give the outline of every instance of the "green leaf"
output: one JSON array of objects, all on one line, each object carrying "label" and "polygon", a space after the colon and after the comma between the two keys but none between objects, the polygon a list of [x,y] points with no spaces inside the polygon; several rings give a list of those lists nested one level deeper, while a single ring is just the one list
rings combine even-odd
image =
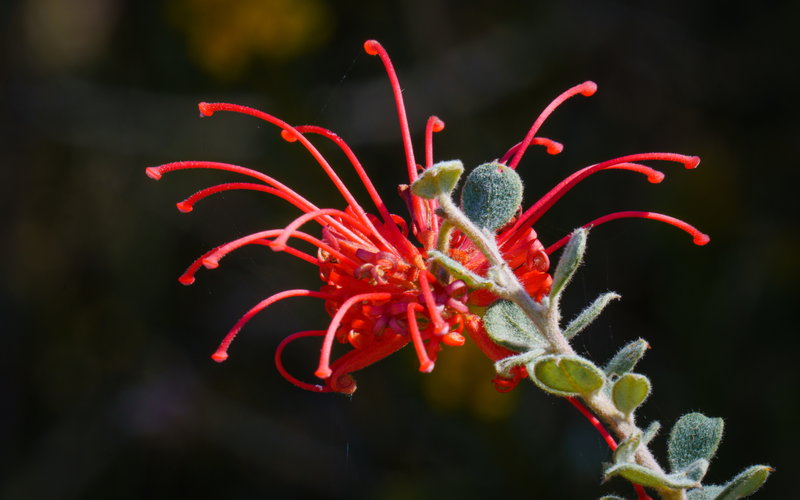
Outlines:
[{"label": "green leaf", "polygon": [[681,474],[674,474],[666,475],[634,463],[625,463],[611,466],[604,473],[606,479],[615,476],[620,476],[634,483],[647,487],[676,489],[675,490],[700,486],[698,482]]},{"label": "green leaf", "polygon": [[450,194],[454,189],[464,169],[462,162],[458,160],[447,161],[439,162],[424,170],[421,173],[411,186],[412,192],[416,195],[426,199],[434,199],[440,195],[445,194]]},{"label": "green leaf", "polygon": [[429,261],[434,262],[438,264],[448,271],[454,278],[462,280],[469,287],[473,289],[478,288],[492,288],[495,286],[493,282],[474,273],[466,268],[459,262],[447,256],[440,251],[431,249],[427,251]]},{"label": "green leaf", "polygon": [[768,466],[762,465],[756,465],[746,469],[725,485],[723,490],[713,500],[735,500],[749,496],[756,492],[766,481],[774,469]]},{"label": "green leaf", "polygon": [[534,348],[518,354],[506,357],[495,362],[494,366],[497,373],[504,376],[511,376],[510,370],[517,366],[526,365],[534,361],[545,353],[545,349],[541,348]]},{"label": "green leaf", "polygon": [[711,460],[716,452],[723,433],[724,424],[722,418],[710,418],[698,413],[689,413],[681,417],[672,428],[668,443],[668,457],[673,471],[681,471],[698,459]]},{"label": "green leaf", "polygon": [[615,495],[606,495],[602,497],[598,500],[627,500],[623,497],[622,497]]},{"label": "green leaf", "polygon": [[528,370],[536,384],[544,390],[554,394],[562,396],[587,395],[603,387],[605,380],[603,372],[590,361],[579,356],[571,355],[549,355],[541,357],[536,361],[528,366]]},{"label": "green leaf", "polygon": [[709,461],[705,459],[698,459],[686,467],[681,473],[687,477],[695,480],[699,482],[703,479],[708,469],[709,465]]},{"label": "green leaf", "polygon": [[610,377],[619,376],[632,370],[650,346],[644,339],[638,339],[622,348],[608,363],[604,369],[606,375]]},{"label": "green leaf", "polygon": [[583,228],[578,228],[572,233],[569,241],[563,251],[553,275],[553,281],[549,297],[554,301],[561,293],[573,276],[575,272],[582,262],[586,247],[588,231]]},{"label": "green leaf", "polygon": [[709,485],[705,485],[701,488],[693,489],[687,492],[687,500],[715,500],[723,489],[723,486]]},{"label": "green leaf", "polygon": [[471,171],[466,180],[462,190],[461,199],[462,211],[479,227],[495,231],[509,222],[517,212],[522,202],[523,188],[521,179],[515,170],[497,162],[492,162],[480,165]]},{"label": "green leaf", "polygon": [[653,421],[644,431],[642,438],[642,444],[648,445],[657,434],[661,428],[661,424],[657,421]]},{"label": "green leaf", "polygon": [[496,343],[515,351],[525,351],[541,347],[545,344],[533,323],[519,306],[509,300],[498,300],[490,305],[483,317],[484,327],[492,340]]},{"label": "green leaf", "polygon": [[641,443],[641,433],[636,433],[619,443],[618,447],[613,453],[613,464],[631,463],[635,462],[635,454]]},{"label": "green leaf", "polygon": [[619,299],[621,296],[613,292],[608,292],[599,296],[592,304],[587,307],[574,319],[570,322],[564,330],[564,337],[569,340],[579,333],[595,320],[608,304],[613,300]]},{"label": "green leaf", "polygon": [[615,381],[612,387],[612,399],[616,407],[627,417],[646,399],[649,394],[651,389],[651,385],[649,380],[646,376],[629,372],[622,375],[619,379]]}]

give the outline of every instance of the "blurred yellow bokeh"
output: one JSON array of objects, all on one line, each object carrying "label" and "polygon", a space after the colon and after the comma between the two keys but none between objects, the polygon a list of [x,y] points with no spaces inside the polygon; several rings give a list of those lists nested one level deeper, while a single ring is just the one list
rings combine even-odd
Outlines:
[{"label": "blurred yellow bokeh", "polygon": [[291,59],[321,46],[329,39],[335,24],[332,13],[327,4],[321,0],[175,0],[169,3],[169,17],[185,35],[190,53],[200,66],[215,77],[227,80],[235,79],[243,73],[253,61],[262,58],[281,61]]}]

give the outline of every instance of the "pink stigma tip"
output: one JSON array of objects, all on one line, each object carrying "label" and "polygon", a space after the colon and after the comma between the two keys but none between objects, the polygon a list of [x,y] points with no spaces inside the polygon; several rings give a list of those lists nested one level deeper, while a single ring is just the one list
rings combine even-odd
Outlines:
[{"label": "pink stigma tip", "polygon": [[419,370],[420,372],[425,373],[430,373],[433,371],[435,364],[433,361],[428,361],[426,362],[421,364]]},{"label": "pink stigma tip", "polygon": [[546,150],[547,153],[551,155],[556,155],[562,152],[563,150],[563,146],[562,144],[553,142],[553,143],[547,145]]},{"label": "pink stigma tip", "polygon": [[707,234],[699,233],[693,237],[693,243],[699,246],[703,246],[710,242],[710,238]]},{"label": "pink stigma tip", "polygon": [[373,56],[378,54],[381,47],[380,43],[375,40],[367,40],[364,44],[364,49],[366,53]]},{"label": "pink stigma tip", "polygon": [[434,119],[432,130],[434,132],[439,132],[443,131],[445,127],[445,123],[440,119],[437,117],[433,117]]},{"label": "pink stigma tip", "polygon": [[219,350],[212,354],[211,357],[214,361],[219,363],[223,362],[228,359],[228,353],[222,350]]},{"label": "pink stigma tip", "polygon": [[215,269],[219,267],[219,264],[218,259],[209,257],[202,260],[202,265],[208,269]]},{"label": "pink stigma tip", "polygon": [[176,204],[177,209],[181,212],[183,213],[187,213],[192,212],[193,208],[193,206],[192,205],[185,202],[180,202]]},{"label": "pink stigma tip", "polygon": [[598,87],[596,83],[592,81],[587,81],[582,84],[581,94],[585,96],[592,96],[596,92]]},{"label": "pink stigma tip", "polygon": [[194,283],[196,281],[195,280],[194,276],[188,275],[183,275],[178,278],[178,281],[183,285],[188,286]]},{"label": "pink stigma tip", "polygon": [[201,114],[201,116],[212,116],[214,112],[214,110],[212,106],[208,103],[204,102],[200,102],[198,105],[198,108]]},{"label": "pink stigma tip", "polygon": [[159,168],[155,167],[149,167],[145,169],[146,171],[146,175],[152,179],[156,180],[160,180],[162,176],[162,175]]},{"label": "pink stigma tip", "polygon": [[693,156],[688,158],[688,160],[686,164],[686,168],[688,169],[692,169],[696,168],[699,164],[701,160],[699,156]]},{"label": "pink stigma tip", "polygon": [[332,372],[330,368],[319,368],[319,369],[315,371],[315,375],[319,378],[322,379],[326,379],[330,377],[332,373]]},{"label": "pink stigma tip", "polygon": [[296,142],[298,138],[297,139],[297,134],[294,132],[289,130],[283,129],[280,133],[281,137],[286,141],[291,143],[292,142]]},{"label": "pink stigma tip", "polygon": [[662,182],[665,177],[664,173],[659,171],[655,171],[652,175],[648,175],[647,180],[648,178],[648,182],[655,184]]}]

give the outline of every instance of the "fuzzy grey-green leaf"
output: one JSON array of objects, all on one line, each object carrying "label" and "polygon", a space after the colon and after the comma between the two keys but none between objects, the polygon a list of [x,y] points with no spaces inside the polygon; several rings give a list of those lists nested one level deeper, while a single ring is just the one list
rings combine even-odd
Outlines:
[{"label": "fuzzy grey-green leaf", "polygon": [[615,381],[612,387],[612,399],[616,407],[624,414],[628,416],[646,399],[650,392],[651,386],[649,379],[643,375],[628,372],[622,375],[619,379]]},{"label": "fuzzy grey-green leaf", "polygon": [[603,372],[590,361],[579,356],[569,355],[548,355],[539,358],[527,368],[533,376],[533,381],[543,389],[554,394],[562,396],[573,396],[579,394],[589,394],[603,387],[605,380]]},{"label": "fuzzy grey-green leaf", "polygon": [[699,459],[711,460],[716,452],[723,433],[724,424],[722,418],[710,418],[698,413],[689,413],[681,417],[672,428],[668,443],[668,457],[673,471],[682,471],[693,462]]},{"label": "fuzzy grey-green leaf", "polygon": [[461,203],[464,213],[479,227],[495,231],[508,223],[517,212],[522,202],[523,188],[522,182],[515,170],[497,162],[492,162],[480,165],[471,171],[464,183],[461,196]]},{"label": "fuzzy grey-green leaf", "polygon": [[471,288],[491,288],[495,285],[493,282],[474,273],[466,268],[459,262],[449,257],[440,251],[431,249],[427,251],[429,261],[435,262],[443,267],[451,275],[455,278],[463,281]]},{"label": "fuzzy grey-green leaf", "polygon": [[569,241],[564,249],[554,272],[550,295],[551,299],[555,299],[559,296],[574,274],[582,262],[586,248],[588,232],[585,228],[578,228],[572,233]]},{"label": "fuzzy grey-green leaf", "polygon": [[607,479],[613,476],[620,476],[630,481],[647,487],[677,489],[682,489],[700,486],[698,482],[679,474],[674,474],[666,475],[634,463],[624,463],[609,467],[605,472],[605,478]]},{"label": "fuzzy grey-green leaf", "polygon": [[653,421],[644,431],[642,438],[642,442],[647,446],[658,433],[661,427],[661,423],[657,421]]},{"label": "fuzzy grey-green leaf", "polygon": [[509,300],[498,300],[490,305],[483,316],[484,327],[493,341],[515,351],[523,351],[541,347],[544,343],[534,324],[519,306]]},{"label": "fuzzy grey-green leaf", "polygon": [[756,492],[766,481],[771,473],[774,469],[768,466],[762,465],[756,465],[746,469],[724,486],[724,488],[714,500],[735,500],[749,496]]},{"label": "fuzzy grey-green leaf", "polygon": [[569,340],[579,333],[595,320],[608,304],[613,300],[619,299],[621,296],[613,292],[608,292],[601,295],[591,304],[587,307],[576,317],[570,322],[564,330],[564,337]]},{"label": "fuzzy grey-green leaf", "polygon": [[641,433],[636,433],[618,444],[617,448],[613,453],[613,460],[614,464],[634,462],[635,454],[641,443]]},{"label": "fuzzy grey-green leaf", "polygon": [[605,373],[610,377],[616,376],[620,376],[632,370],[645,353],[650,346],[644,339],[639,339],[628,344],[624,347],[609,361],[604,369]]},{"label": "fuzzy grey-green leaf", "polygon": [[459,160],[452,160],[439,162],[422,171],[411,187],[413,193],[425,199],[433,199],[442,194],[448,194],[453,191],[464,169],[462,162]]},{"label": "fuzzy grey-green leaf", "polygon": [[687,491],[687,500],[715,500],[723,489],[723,486],[713,485],[705,485],[701,488],[698,488]]}]

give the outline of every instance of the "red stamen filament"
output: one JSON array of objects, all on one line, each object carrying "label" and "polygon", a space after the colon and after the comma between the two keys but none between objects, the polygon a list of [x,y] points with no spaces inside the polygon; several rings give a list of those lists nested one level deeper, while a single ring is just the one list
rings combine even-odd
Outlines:
[{"label": "red stamen filament", "polygon": [[[206,161],[184,161],[180,162],[174,162],[154,167],[148,167],[146,170],[147,175],[154,180],[159,180],[163,174],[178,170],[197,169],[209,169],[225,171],[246,175],[261,181],[283,192],[293,200],[292,203],[295,204],[304,211],[317,210],[318,207],[288,187],[271,177],[258,171],[243,167],[226,163]],[[324,217],[325,222],[331,225],[344,234],[352,235],[348,228],[332,217]]]},{"label": "red stamen filament", "polygon": [[[221,259],[233,251],[249,244],[257,243],[266,245],[277,251],[275,242],[271,241],[263,241],[264,239],[281,235],[286,234],[286,229],[273,229],[254,233],[222,245],[203,255],[199,260],[206,269],[214,269],[218,266]],[[306,233],[298,231],[291,231],[291,237],[295,237],[312,244],[339,260],[345,268],[350,268],[355,269],[360,264],[352,259],[320,240]],[[282,252],[288,248],[285,244],[281,248]],[[194,262],[191,267],[195,266]]]},{"label": "red stamen filament", "polygon": [[315,372],[316,376],[322,379],[326,379],[331,376],[330,359],[333,342],[342,319],[347,312],[357,303],[363,301],[382,301],[389,300],[393,294],[382,292],[369,293],[359,294],[351,297],[344,302],[333,317],[327,329],[321,350],[320,360],[318,368]]},{"label": "red stamen filament", "polygon": [[[282,251],[288,239],[292,233],[308,221],[313,220],[323,215],[333,215],[349,221],[354,227],[358,228],[360,224],[359,220],[347,213],[337,209],[327,208],[310,211],[298,217],[286,226],[283,233],[276,238],[274,244],[273,249],[277,251]],[[371,251],[379,251],[371,242],[362,239],[361,243]]]},{"label": "red stamen filament", "polygon": [[217,111],[227,111],[241,113],[261,119],[278,127],[283,130],[282,136],[285,140],[288,134],[295,137],[306,149],[323,169],[347,202],[353,209],[359,218],[377,235],[377,232],[365,212],[324,157],[308,139],[299,131],[287,123],[265,112],[241,105],[225,103],[209,103],[201,102],[198,106],[201,113],[205,116],[210,116]]},{"label": "red stamen filament", "polygon": [[[369,40],[364,43],[364,49],[367,54],[372,55],[377,55],[381,59],[390,82],[391,89],[394,97],[406,159],[406,163],[409,180],[409,184],[413,183],[417,177],[416,164],[407,116],[398,77],[391,61],[387,53],[380,43],[375,40]],[[425,229],[422,223],[421,216],[423,212],[421,206],[422,201],[418,196],[411,194],[413,209],[412,217],[421,231]]]},{"label": "red stamen filament", "polygon": [[425,348],[425,345],[420,333],[415,311],[424,309],[420,304],[411,302],[407,306],[407,315],[408,327],[420,364],[419,372],[430,373],[434,367],[434,363],[429,357]]},{"label": "red stamen filament", "polygon": [[275,362],[278,372],[288,381],[299,388],[315,392],[330,392],[330,389],[324,386],[316,384],[312,384],[301,381],[288,372],[283,365],[282,360],[282,354],[286,346],[291,342],[299,338],[315,336],[324,336],[325,330],[309,330],[297,332],[288,336],[281,341],[275,351]]},{"label": "red stamen filament", "polygon": [[564,92],[551,102],[541,113],[529,130],[508,166],[513,169],[515,169],[530,144],[533,140],[540,127],[553,111],[566,100],[576,95],[581,94],[588,97],[594,94],[597,90],[597,86],[594,82],[588,81],[571,88]]},{"label": "red stamen filament", "polygon": [[178,210],[184,213],[188,213],[192,211],[196,203],[211,195],[230,190],[250,190],[263,192],[277,196],[289,202],[296,207],[305,211],[304,203],[284,191],[260,184],[250,183],[226,183],[209,187],[201,190],[195,193],[184,200],[176,204]]},{"label": "red stamen filament", "polygon": [[433,133],[443,131],[445,127],[445,124],[442,120],[435,116],[430,116],[426,124],[425,135],[425,168],[430,168],[433,164]]},{"label": "red stamen filament", "polygon": [[688,168],[694,168],[700,160],[695,156],[688,156],[671,153],[644,153],[639,154],[629,155],[599,163],[582,169],[574,173],[562,181],[541,198],[521,215],[511,230],[505,233],[509,235],[515,234],[521,227],[532,225],[563,196],[580,182],[592,174],[602,170],[617,169],[629,170],[646,175],[650,183],[659,183],[665,175],[661,172],[634,162],[652,160],[660,160],[681,163]]},{"label": "red stamen filament", "polygon": [[330,294],[321,292],[302,289],[295,289],[279,292],[263,300],[244,314],[234,325],[224,338],[217,349],[211,357],[214,361],[221,362],[225,361],[228,357],[228,350],[230,345],[238,333],[245,324],[263,309],[274,303],[289,297],[296,297],[300,296],[327,299],[333,298]]},{"label": "red stamen filament", "polygon": [[[336,134],[329,130],[316,126],[304,125],[295,128],[302,133],[313,133],[318,134],[334,142],[344,153],[356,171],[378,211],[392,233],[394,233],[403,248],[406,252],[406,256],[416,255],[418,252],[402,234],[395,217],[390,214],[386,206],[357,157],[347,143]],[[293,135],[282,131],[282,135],[287,141],[292,142],[296,140]]]},{"label": "red stamen filament", "polygon": [[[534,137],[531,144],[543,146],[546,148],[546,152],[551,155],[556,155],[562,152],[564,147],[562,143],[543,137]],[[500,163],[505,165],[508,161],[517,151],[522,146],[522,142],[520,142],[510,148],[498,161]]]},{"label": "red stamen filament", "polygon": [[[590,228],[614,220],[625,218],[642,218],[660,221],[669,224],[678,228],[689,234],[693,237],[693,243],[699,246],[705,245],[710,241],[710,237],[689,224],[679,219],[659,213],[640,211],[623,211],[606,215],[581,226],[585,228]],[[546,254],[551,254],[566,244],[572,235],[567,235],[545,249]]]}]

